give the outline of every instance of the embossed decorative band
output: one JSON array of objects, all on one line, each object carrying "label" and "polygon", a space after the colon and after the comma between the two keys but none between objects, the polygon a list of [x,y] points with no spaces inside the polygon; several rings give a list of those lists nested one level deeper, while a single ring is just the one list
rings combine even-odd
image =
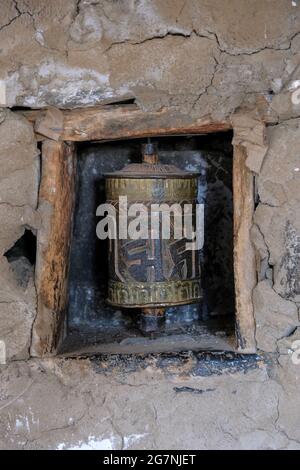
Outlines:
[{"label": "embossed decorative band", "polygon": [[192,279],[192,280],[144,283],[137,282],[135,283],[130,282],[126,284],[119,282],[110,280],[108,288],[108,297],[107,302],[115,306],[137,308],[141,306],[145,307],[158,306],[171,306],[198,302],[202,297],[200,279]]},{"label": "embossed decorative band", "polygon": [[151,201],[153,202],[163,200],[175,201],[185,200],[187,201],[196,199],[197,195],[197,177],[192,178],[152,179],[143,178],[107,178],[106,183],[106,192],[107,200],[115,200],[119,198],[119,196],[127,196],[129,201]]}]

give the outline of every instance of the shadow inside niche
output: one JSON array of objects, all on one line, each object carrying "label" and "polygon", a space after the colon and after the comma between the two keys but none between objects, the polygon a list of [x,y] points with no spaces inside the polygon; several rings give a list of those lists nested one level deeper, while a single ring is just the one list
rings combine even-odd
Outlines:
[{"label": "shadow inside niche", "polygon": [[29,278],[33,276],[35,267],[36,259],[37,240],[35,236],[30,229],[25,229],[24,233],[15,243],[4,255],[7,259],[18,283],[21,287],[25,288],[28,284]]}]

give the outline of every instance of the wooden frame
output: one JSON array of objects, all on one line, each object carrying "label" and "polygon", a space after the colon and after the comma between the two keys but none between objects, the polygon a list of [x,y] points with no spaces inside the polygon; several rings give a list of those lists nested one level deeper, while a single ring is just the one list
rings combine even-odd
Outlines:
[{"label": "wooden frame", "polygon": [[252,300],[252,292],[257,282],[257,278],[255,262],[255,252],[250,237],[250,230],[253,223],[253,216],[255,207],[254,202],[254,176],[246,165],[247,153],[244,147],[240,145],[235,145],[233,155],[233,195],[234,217],[234,268],[236,315],[236,328],[237,348],[239,352],[252,353],[256,352],[254,310]]},{"label": "wooden frame", "polygon": [[37,292],[37,314],[33,326],[31,352],[32,356],[42,356],[52,354],[56,352],[64,333],[65,312],[67,293],[67,285],[70,245],[75,196],[75,182],[76,158],[75,145],[71,143],[57,142],[50,140],[45,140],[42,146],[42,171],[39,195],[38,209],[42,217],[42,226],[37,234],[36,288]]},{"label": "wooden frame", "polygon": [[[38,140],[42,140],[42,171],[39,198],[39,208],[42,218],[42,228],[38,233],[36,281],[38,300],[38,309],[33,328],[31,355],[40,357],[55,354],[64,335],[66,296],[71,234],[75,196],[76,142],[130,139],[151,136],[201,134],[226,131],[232,128],[230,121],[226,120],[218,122],[213,121],[209,118],[194,119],[189,116],[169,111],[165,109],[155,112],[145,112],[133,105],[125,106],[107,106],[83,109],[65,110],[50,109],[46,111],[28,111],[23,113],[34,126]],[[256,282],[255,257],[249,235],[254,209],[253,176],[244,163],[247,156],[244,147],[237,144],[234,148],[233,165],[234,207],[234,259],[236,302],[236,321],[237,351],[253,354],[256,350],[254,336],[255,328],[252,301],[252,290]]]}]

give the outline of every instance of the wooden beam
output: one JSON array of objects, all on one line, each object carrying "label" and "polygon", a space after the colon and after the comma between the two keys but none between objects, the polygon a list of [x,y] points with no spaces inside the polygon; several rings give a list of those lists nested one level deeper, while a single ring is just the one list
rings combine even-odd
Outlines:
[{"label": "wooden beam", "polygon": [[37,314],[33,327],[33,332],[31,354],[39,357],[56,353],[64,328],[67,292],[67,284],[72,223],[75,195],[75,176],[76,168],[75,145],[47,140],[42,143],[42,172],[40,188],[38,209],[42,219],[42,227],[38,232],[37,241],[36,281],[38,304]]},{"label": "wooden beam", "polygon": [[[55,136],[55,140],[73,141],[77,142],[90,141],[103,141],[156,136],[198,134],[203,134],[226,131],[232,128],[229,120],[213,121],[209,116],[198,118],[192,117],[188,114],[179,113],[165,108],[161,110],[148,112],[141,110],[135,105],[126,105],[122,106],[109,105],[90,108],[77,108],[70,110],[60,110],[63,115],[63,124],[57,125],[58,121],[53,124],[53,119],[45,110],[39,111],[22,111],[23,115],[34,124],[36,133],[49,138]],[[53,115],[53,107],[50,111]]]},{"label": "wooden beam", "polygon": [[[57,114],[62,112],[64,124],[53,122],[53,107],[36,110],[15,111],[24,116],[34,125],[37,139],[42,140],[46,138],[60,140],[80,142],[85,141],[102,141],[155,136],[194,134],[203,134],[226,131],[232,129],[232,124],[229,117],[218,121],[212,119],[209,115],[199,118],[166,108],[156,111],[144,111],[134,104],[125,105],[101,105],[93,107],[68,109],[57,109]],[[279,117],[272,107],[272,103],[268,100],[264,94],[257,94],[254,107],[258,119],[267,125],[278,123]],[[252,108],[244,110],[247,114]],[[51,109],[52,116],[48,115]]]},{"label": "wooden beam", "polygon": [[235,285],[236,307],[236,327],[237,345],[238,351],[246,353],[256,353],[255,332],[255,325],[252,296],[252,292],[257,282],[256,276],[255,253],[250,237],[250,230],[253,224],[254,204],[254,176],[245,164],[247,157],[246,149],[240,145],[234,145],[233,170],[233,190],[234,212],[234,269]]},{"label": "wooden beam", "polygon": [[83,109],[85,110],[64,111],[64,131],[62,137],[64,140],[85,141],[89,140],[94,141],[124,139],[152,136],[177,135],[180,134],[196,134],[217,132],[229,130],[231,126],[228,121],[214,122],[209,118],[192,118],[187,114],[178,113],[165,109],[154,112],[146,112],[134,106],[118,107],[110,106],[96,110]]}]

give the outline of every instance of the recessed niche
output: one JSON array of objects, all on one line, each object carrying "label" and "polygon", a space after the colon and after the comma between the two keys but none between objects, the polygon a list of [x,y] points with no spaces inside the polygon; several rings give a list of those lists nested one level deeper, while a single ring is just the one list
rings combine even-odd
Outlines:
[{"label": "recessed niche", "polygon": [[141,146],[145,139],[136,139],[97,144],[84,143],[77,146],[77,166],[76,197],[70,255],[67,306],[67,321],[66,336],[61,347],[61,352],[75,353],[128,353],[193,350],[231,350],[235,348],[234,337],[235,307],[233,263],[233,215],[232,170],[233,164],[231,140],[232,132],[200,136],[166,137],[154,139],[158,144],[160,162],[175,165],[190,172],[200,172],[198,183],[198,202],[204,203],[205,211],[205,236],[204,247],[201,253],[201,272],[203,295],[202,303],[167,308],[165,325],[150,336],[142,332],[140,325],[140,309],[121,309],[113,308],[106,304],[108,272],[107,242],[99,240],[96,236],[96,226],[99,219],[96,215],[96,207],[105,201],[105,183],[104,174],[122,169],[126,164],[141,161]]}]

